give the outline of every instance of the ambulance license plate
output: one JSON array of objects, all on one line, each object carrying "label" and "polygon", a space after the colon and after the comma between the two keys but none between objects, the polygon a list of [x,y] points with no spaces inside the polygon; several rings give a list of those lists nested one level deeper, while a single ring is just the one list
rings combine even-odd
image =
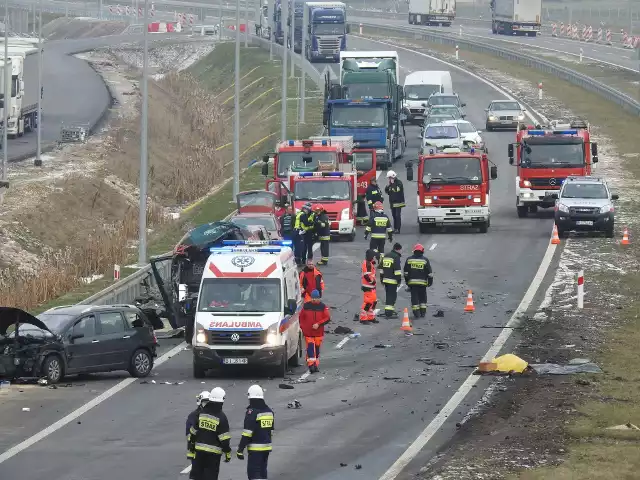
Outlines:
[{"label": "ambulance license plate", "polygon": [[234,365],[243,364],[247,364],[249,359],[245,358],[224,358],[223,360],[223,364],[230,364]]},{"label": "ambulance license plate", "polygon": [[576,225],[583,226],[591,226],[593,225],[593,221],[576,221]]}]

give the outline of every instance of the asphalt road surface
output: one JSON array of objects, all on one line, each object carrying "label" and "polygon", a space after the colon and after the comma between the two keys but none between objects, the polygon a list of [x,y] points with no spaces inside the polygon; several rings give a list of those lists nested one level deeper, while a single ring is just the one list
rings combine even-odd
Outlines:
[{"label": "asphalt road surface", "polygon": [[[191,351],[182,350],[153,371],[157,384],[135,382],[13,457],[0,456],[2,478],[28,480],[111,480],[115,478],[161,480],[187,478],[179,473],[186,467],[184,424],[199,391],[221,385],[227,392],[225,410],[231,421],[234,448],[239,440],[249,384],[259,381],[266,389],[266,401],[276,411],[276,432],[269,476],[283,480],[311,479],[316,480],[378,479],[440,411],[488,349],[516,307],[533,278],[549,241],[550,215],[525,219],[516,218],[514,172],[506,157],[507,143],[513,140],[514,132],[484,133],[492,161],[498,165],[499,176],[491,188],[492,223],[488,234],[465,229],[419,235],[416,221],[415,182],[405,182],[407,205],[403,212],[404,226],[396,240],[404,245],[406,258],[415,242],[423,243],[435,271],[435,282],[429,293],[428,318],[414,322],[414,337],[401,335],[400,320],[382,321],[378,325],[362,326],[352,320],[360,307],[362,294],[359,288],[360,265],[367,247],[360,228],[355,243],[332,243],[330,264],[323,268],[326,285],[325,301],[332,307],[333,328],[343,324],[362,334],[360,338],[344,341],[344,336],[328,335],[322,350],[321,373],[308,377],[313,382],[296,384],[292,391],[277,388],[282,381],[252,372],[229,372],[221,378],[209,378],[204,382],[191,378]],[[54,402],[44,396],[40,407],[23,414],[16,403],[0,410],[1,418],[15,418],[14,425],[2,430],[2,449],[21,441],[73,411],[91,395],[75,398],[72,390],[58,389]],[[505,96],[481,81],[451,68],[454,86],[467,104],[468,120],[483,126],[485,108],[491,100]],[[424,450],[399,478],[405,478],[455,433],[455,425],[482,394],[482,387],[471,393]],[[422,56],[399,49],[402,77],[410,71],[449,68]],[[245,479],[245,463],[234,458],[230,464],[223,464],[221,480]],[[409,142],[406,158],[417,158],[418,126],[407,127]],[[368,40],[351,39],[349,49],[386,50],[391,48]],[[466,290],[473,289],[476,306],[475,314],[463,314]],[[409,307],[408,295],[401,289],[397,307]],[[416,360],[426,356],[443,365],[428,366]],[[287,403],[297,398],[302,404],[302,409],[287,409]],[[302,378],[305,368],[295,368],[290,379]],[[394,167],[404,182],[403,160]],[[95,382],[104,390],[113,379]],[[432,317],[437,309],[444,310],[444,318]],[[182,386],[160,383],[186,380]]]}]

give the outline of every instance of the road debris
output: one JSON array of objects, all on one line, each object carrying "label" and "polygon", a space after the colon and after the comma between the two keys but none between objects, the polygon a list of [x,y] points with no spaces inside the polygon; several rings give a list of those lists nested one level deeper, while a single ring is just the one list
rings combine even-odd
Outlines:
[{"label": "road debris", "polygon": [[356,466],[355,464],[355,469],[358,470],[362,469],[362,465],[358,464]]},{"label": "road debris", "polygon": [[302,405],[297,399],[292,400],[294,401],[288,403],[287,406],[287,408],[292,409],[299,409],[303,406]]},{"label": "road debris", "polygon": [[294,386],[292,385],[281,383],[277,386],[281,389],[294,389]]},{"label": "road debris", "polygon": [[349,464],[343,463],[341,461],[340,466],[341,467],[347,467],[348,465]]},{"label": "road debris", "polygon": [[522,374],[530,370],[528,363],[514,354],[506,354],[495,358],[489,362],[480,362],[476,373],[480,374],[489,373],[498,373],[505,374],[518,373]]},{"label": "road debris", "polygon": [[439,309],[439,310],[435,311],[437,312],[433,315],[433,317],[440,318],[444,317],[444,311]]},{"label": "road debris", "polygon": [[541,375],[568,375],[580,373],[603,373],[599,366],[591,362],[583,363],[563,365],[555,364],[530,364],[531,368],[537,373]]},{"label": "road debris", "polygon": [[374,344],[374,348],[390,348],[394,346],[387,344],[376,344],[375,346]]},{"label": "road debris", "polygon": [[450,346],[448,343],[440,342],[434,342],[434,346],[439,349],[444,349],[449,347]]},{"label": "road debris", "polygon": [[446,363],[437,361],[432,358],[428,358],[424,357],[425,358],[419,358],[415,360],[421,362],[422,362],[428,365],[446,365],[444,364]]},{"label": "road debris", "polygon": [[384,380],[402,380],[402,377],[385,377],[387,376],[383,377]]},{"label": "road debris", "polygon": [[351,329],[347,327],[341,326],[339,326],[335,328],[334,333],[337,334],[351,334],[355,332]]},{"label": "road debris", "polygon": [[28,407],[23,407],[22,410],[24,412],[30,412],[30,408]]}]

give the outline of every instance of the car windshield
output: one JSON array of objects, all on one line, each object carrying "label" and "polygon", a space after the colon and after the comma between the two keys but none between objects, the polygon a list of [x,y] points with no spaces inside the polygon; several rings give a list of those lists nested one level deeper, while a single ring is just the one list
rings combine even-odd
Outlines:
[{"label": "car windshield", "polygon": [[482,184],[482,175],[480,161],[478,158],[454,157],[449,158],[443,157],[432,158],[428,157],[423,162],[423,181],[429,177],[432,184]]},{"label": "car windshield", "polygon": [[458,105],[459,103],[458,97],[456,96],[434,95],[429,100],[429,105]]},{"label": "car windshield", "polygon": [[454,120],[456,119],[451,115],[428,115],[425,120],[426,124],[441,123],[445,121]]},{"label": "car windshield", "polygon": [[382,106],[378,107],[342,106],[335,105],[333,109],[331,121],[332,126],[337,127],[355,127],[370,128],[374,127],[379,128],[385,127],[387,123],[386,107]]},{"label": "car windshield", "polygon": [[313,27],[314,34],[319,35],[339,35],[345,33],[345,28],[344,24],[315,24]]},{"label": "car windshield", "polygon": [[295,200],[319,201],[334,200],[332,201],[343,200],[348,200],[352,197],[350,190],[351,186],[350,182],[345,180],[314,180],[310,181],[300,181],[295,183],[294,192],[294,196]]},{"label": "car windshield", "polygon": [[[282,152],[278,153],[277,162],[278,177],[287,177],[288,172],[290,169],[295,172],[306,171],[313,171],[317,170],[319,161],[323,163],[330,163],[336,161],[336,154],[328,151],[323,151],[319,152]],[[304,161],[308,159],[308,163]]]},{"label": "car windshield", "polygon": [[569,183],[565,185],[561,197],[562,198],[598,199],[605,199],[609,198],[607,190],[603,184],[587,183],[580,184],[578,183]]},{"label": "car windshield", "polygon": [[357,171],[362,171],[366,172],[370,171],[373,167],[373,152],[354,152],[353,154],[355,165]]},{"label": "car windshield", "polygon": [[205,278],[202,283],[199,298],[198,312],[281,312],[281,279],[237,278]]},{"label": "car windshield", "polygon": [[516,111],[520,110],[520,105],[516,102],[496,102],[491,105],[490,110],[493,111],[512,111],[516,110]]},{"label": "car windshield", "polygon": [[461,133],[473,133],[477,132],[476,128],[471,124],[467,122],[460,122],[455,124],[460,132]]},{"label": "car windshield", "polygon": [[59,333],[72,321],[76,318],[76,315],[73,315],[61,313],[57,313],[54,311],[52,312],[45,312],[36,316],[40,320],[49,328],[52,332]]},{"label": "car windshield", "polygon": [[451,106],[452,107],[433,107],[430,112],[433,116],[434,114],[439,115],[449,115],[453,117],[455,119],[460,119],[461,117],[460,111],[455,107]]},{"label": "car windshield", "polygon": [[387,83],[352,83],[345,85],[345,98],[350,99],[361,99],[365,97],[378,98],[383,98],[389,95],[389,87]]},{"label": "car windshield", "polygon": [[428,126],[425,131],[424,138],[433,139],[453,139],[459,137],[458,130],[453,126]]},{"label": "car windshield", "polygon": [[440,85],[435,85],[421,84],[419,85],[406,85],[404,88],[405,93],[405,97],[409,100],[426,100],[434,93],[440,92]]},{"label": "car windshield", "polygon": [[235,224],[248,227],[251,226],[263,226],[266,230],[270,231],[274,231],[277,229],[275,221],[273,217],[267,216],[252,216],[238,215],[240,216],[233,217],[231,221]]},{"label": "car windshield", "polygon": [[535,144],[527,143],[527,148],[522,148],[522,155],[521,166],[528,168],[551,168],[558,167],[562,168],[575,167],[582,167],[584,164],[584,157],[583,144],[579,143],[569,144],[559,144],[555,143],[543,144]]}]

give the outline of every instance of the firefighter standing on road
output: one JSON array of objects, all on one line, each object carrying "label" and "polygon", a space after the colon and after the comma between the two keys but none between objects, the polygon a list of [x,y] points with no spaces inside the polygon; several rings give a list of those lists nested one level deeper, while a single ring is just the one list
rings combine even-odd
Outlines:
[{"label": "firefighter standing on road", "polygon": [[[295,242],[295,232],[296,233],[294,229],[295,217],[293,213],[292,208],[289,204],[284,204],[284,212],[280,219],[280,223],[281,231],[282,235],[285,240],[290,240]],[[295,243],[294,244],[294,251],[295,249]],[[296,260],[298,258],[296,254]]]},{"label": "firefighter standing on road", "polygon": [[374,250],[370,249],[366,251],[366,258],[362,261],[361,288],[363,292],[363,301],[359,317],[360,323],[365,324],[378,323],[375,317],[375,310],[377,303],[375,258],[377,254]]},{"label": "firefighter standing on road", "polygon": [[390,205],[392,214],[394,233],[399,234],[401,229],[401,209],[406,206],[405,202],[404,189],[402,182],[397,177],[396,173],[392,170],[387,172],[388,184],[385,188],[385,192],[389,197]]},{"label": "firefighter standing on road", "polygon": [[310,373],[315,373],[319,372],[319,363],[320,349],[324,336],[324,326],[330,322],[330,315],[328,307],[320,301],[320,294],[316,289],[311,294],[311,300],[304,304],[299,317],[300,327],[305,337],[307,347],[306,352],[307,365]]},{"label": "firefighter standing on road", "polygon": [[299,277],[301,293],[305,302],[311,301],[311,291],[318,290],[321,298],[324,288],[323,274],[315,267],[312,260],[308,260],[304,269],[300,272]]},{"label": "firefighter standing on road", "polygon": [[300,223],[301,235],[303,239],[303,247],[301,260],[303,265],[308,260],[313,260],[313,245],[315,240],[314,221],[314,215],[311,209],[311,203],[307,202],[302,209],[302,214],[300,217]]},{"label": "firefighter standing on road", "polygon": [[385,316],[388,318],[397,318],[398,315],[395,309],[395,305],[397,298],[397,291],[402,281],[402,267],[401,260],[402,246],[398,243],[394,243],[392,251],[383,257],[381,261],[380,276],[382,282],[385,288]]},{"label": "firefighter standing on road", "polygon": [[191,462],[191,469],[189,479],[196,479],[198,478],[196,470],[195,459],[195,437],[191,433],[191,428],[197,425],[199,413],[200,413],[207,402],[209,398],[209,391],[202,391],[197,397],[197,408],[188,415],[186,423],[187,447],[187,458],[189,458]]},{"label": "firefighter standing on road", "polygon": [[197,424],[190,428],[190,433],[195,437],[196,465],[196,475],[195,480],[218,480],[221,459],[223,455],[227,464],[231,459],[231,455],[229,425],[228,420],[222,409],[226,394],[222,388],[216,387],[209,393],[209,400],[199,414]]},{"label": "firefighter standing on road", "polygon": [[370,213],[374,210],[373,205],[377,202],[383,202],[383,196],[380,188],[377,183],[377,180],[374,176],[370,181],[370,182],[367,188],[365,196],[367,203],[368,208]]},{"label": "firefighter standing on road", "polygon": [[329,260],[329,251],[331,238],[330,233],[330,223],[326,211],[322,206],[319,205],[314,208],[314,230],[318,237],[320,244],[321,259],[318,263],[318,265],[327,265]]},{"label": "firefighter standing on road", "polygon": [[376,202],[373,206],[373,210],[370,216],[369,222],[365,229],[365,240],[371,235],[369,250],[375,250],[377,258],[383,252],[387,236],[390,242],[393,240],[393,232],[390,220],[384,212],[384,208],[382,202]]},{"label": "firefighter standing on road", "polygon": [[248,451],[247,476],[249,480],[267,480],[267,470],[269,454],[272,450],[272,435],[274,428],[274,413],[267,405],[264,399],[264,390],[258,385],[252,385],[248,390],[249,405],[246,411],[243,430],[241,440],[238,446],[236,454],[239,459],[243,460],[245,446]]},{"label": "firefighter standing on road", "polygon": [[427,287],[431,286],[433,282],[433,275],[431,266],[429,260],[424,255],[424,247],[420,244],[416,244],[413,248],[413,255],[407,258],[404,267],[404,274],[405,282],[410,289],[412,309],[414,318],[425,317],[427,308]]},{"label": "firefighter standing on road", "polygon": [[300,266],[304,265],[303,256],[303,252],[305,252],[304,237],[304,231],[302,228],[301,219],[304,212],[301,210],[296,213],[294,218],[293,235],[293,241],[295,260],[297,265]]}]

